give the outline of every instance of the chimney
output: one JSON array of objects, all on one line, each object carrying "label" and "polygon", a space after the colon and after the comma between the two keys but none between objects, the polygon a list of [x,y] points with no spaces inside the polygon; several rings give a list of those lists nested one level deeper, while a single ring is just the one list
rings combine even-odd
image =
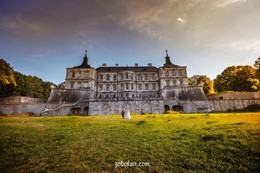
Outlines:
[{"label": "chimney", "polygon": [[148,63],[148,67],[152,67],[152,63]]},{"label": "chimney", "polygon": [[135,67],[138,67],[138,63],[135,63]]},{"label": "chimney", "polygon": [[115,64],[115,67],[119,67],[119,64]]},{"label": "chimney", "polygon": [[108,64],[104,63],[103,62],[102,67],[106,67],[107,65]]}]

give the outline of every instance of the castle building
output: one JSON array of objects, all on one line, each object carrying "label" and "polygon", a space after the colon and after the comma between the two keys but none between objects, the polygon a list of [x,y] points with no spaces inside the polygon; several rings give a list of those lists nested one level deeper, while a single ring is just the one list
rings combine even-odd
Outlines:
[{"label": "castle building", "polygon": [[88,62],[87,50],[86,52],[81,65],[71,68],[67,68],[65,83],[65,89],[57,89],[53,88],[50,96],[48,100],[49,105],[43,114],[82,114],[86,115],[103,114],[119,114],[123,110],[129,110],[136,113],[163,113],[169,110],[189,112],[208,111],[209,107],[198,105],[194,102],[201,101],[206,102],[207,100],[205,95],[201,87],[192,87],[188,85],[188,80],[186,66],[179,66],[172,63],[166,49],[165,64],[159,68],[154,66],[150,63],[146,66],[139,66],[137,63],[132,66],[120,66],[119,64],[115,64],[115,66],[108,66],[104,64],[100,67],[96,68],[92,67]]}]

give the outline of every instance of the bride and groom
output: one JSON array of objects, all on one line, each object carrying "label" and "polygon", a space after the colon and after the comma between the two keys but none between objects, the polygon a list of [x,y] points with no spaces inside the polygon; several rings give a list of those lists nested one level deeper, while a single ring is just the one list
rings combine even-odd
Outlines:
[{"label": "bride and groom", "polygon": [[[131,119],[130,111],[128,109],[125,117],[127,119]],[[123,109],[121,113],[122,115],[123,120],[124,118],[125,111]]]}]

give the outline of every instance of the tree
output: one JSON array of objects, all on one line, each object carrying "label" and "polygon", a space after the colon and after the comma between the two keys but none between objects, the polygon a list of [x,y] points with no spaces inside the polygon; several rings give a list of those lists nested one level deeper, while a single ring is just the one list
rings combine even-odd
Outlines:
[{"label": "tree", "polygon": [[206,95],[213,94],[214,92],[214,83],[210,78],[205,75],[195,75],[190,78],[189,79],[189,85],[194,86],[202,85],[203,86],[203,90]]},{"label": "tree", "polygon": [[4,59],[0,59],[0,84],[2,85],[6,85],[11,84],[16,85],[16,83],[14,77],[14,73],[12,68]]},{"label": "tree", "polygon": [[59,84],[58,87],[58,88],[63,89],[65,88],[65,82],[63,82]]},{"label": "tree", "polygon": [[256,78],[256,70],[251,66],[247,65],[245,66],[232,66],[228,67],[219,75],[218,75],[214,81],[214,85],[215,89],[217,92],[230,91],[256,91],[260,89],[260,86],[259,79]]},{"label": "tree", "polygon": [[12,70],[12,68],[4,59],[0,59],[0,97],[4,97],[12,93],[12,92],[11,88],[17,85],[16,84],[13,68]]},{"label": "tree", "polygon": [[256,69],[256,75],[257,79],[259,79],[260,81],[260,57],[257,57],[259,58],[255,61],[254,66]]},{"label": "tree", "polygon": [[51,89],[50,90],[52,83],[50,82],[45,82],[41,79],[35,76],[27,76],[21,73],[14,71],[11,67],[5,60],[1,59],[0,60],[0,97],[17,96],[26,96],[31,97],[42,98],[47,99],[50,93]]}]

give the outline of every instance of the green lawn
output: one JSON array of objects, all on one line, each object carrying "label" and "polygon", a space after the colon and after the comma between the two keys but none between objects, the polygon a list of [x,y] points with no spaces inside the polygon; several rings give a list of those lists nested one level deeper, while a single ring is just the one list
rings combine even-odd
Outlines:
[{"label": "green lawn", "polygon": [[[21,116],[11,117],[0,117],[0,172],[102,172],[187,172],[257,172],[260,168],[260,113],[227,113],[225,114],[173,114],[151,115],[133,115],[131,120],[123,120],[119,115],[103,116],[88,116],[90,117],[76,116],[36,117]],[[138,166],[144,162],[150,166]],[[126,162],[131,164],[125,167]]]}]

